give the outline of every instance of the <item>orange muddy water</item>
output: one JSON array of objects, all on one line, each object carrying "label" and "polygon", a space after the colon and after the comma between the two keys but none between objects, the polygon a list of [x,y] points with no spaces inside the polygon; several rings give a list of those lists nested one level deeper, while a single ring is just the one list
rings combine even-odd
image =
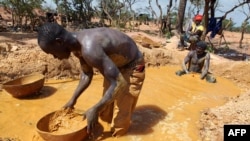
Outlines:
[{"label": "orange muddy water", "polygon": [[[151,141],[156,139],[160,141],[164,141],[168,140],[175,141],[199,141],[199,124],[200,112],[205,109],[222,105],[229,98],[240,94],[240,89],[234,84],[228,80],[221,78],[217,76],[217,84],[206,83],[208,82],[199,79],[199,75],[195,74],[184,75],[180,77],[175,75],[175,71],[179,69],[179,66],[165,66],[167,67],[151,68],[146,68],[146,77],[142,91],[135,111],[133,115],[131,128],[126,136],[119,138],[119,141],[143,141]],[[12,97],[5,91],[0,91],[0,138],[15,138],[24,141],[42,141],[35,129],[36,122],[44,115],[61,108],[68,100],[71,96],[78,83],[78,80],[46,80],[45,84],[38,96],[27,99],[17,99]],[[78,100],[78,101],[74,108],[85,110],[90,107],[101,98],[102,88],[102,81],[103,79],[101,75],[96,75],[93,79],[92,84]],[[99,140],[115,140],[107,134],[106,134]],[[103,125],[106,132],[105,124]]]}]

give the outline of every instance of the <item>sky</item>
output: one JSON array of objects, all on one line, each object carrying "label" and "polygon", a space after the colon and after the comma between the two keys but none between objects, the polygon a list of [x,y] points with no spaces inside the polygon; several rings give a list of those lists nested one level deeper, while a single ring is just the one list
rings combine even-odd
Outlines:
[{"label": "sky", "polygon": [[[226,11],[230,10],[233,7],[239,3],[238,1],[238,0],[217,0],[219,1],[219,5],[218,9],[215,14],[216,17],[219,17],[224,15]],[[235,26],[240,26],[246,17],[242,11],[244,10],[240,7],[236,9],[235,8],[234,12],[229,13],[226,18],[228,19],[231,18],[235,24]],[[149,0],[136,0],[138,1],[133,7],[134,10],[137,11],[140,9],[145,9],[149,6],[148,1]],[[163,14],[165,14],[167,10],[167,5],[169,1],[167,0],[158,0],[158,1],[162,8],[163,12]],[[155,0],[151,0],[153,1],[151,3],[153,8],[159,17],[159,10],[155,2]],[[53,1],[54,0],[46,0],[47,6],[55,8],[56,7]],[[179,0],[177,0],[177,3],[174,3],[175,0],[173,0],[173,6],[178,6]],[[250,10],[245,7],[245,11],[249,12]],[[188,3],[186,10],[188,9]],[[243,1],[244,0],[240,0],[239,1]],[[202,12],[201,10],[200,12]]]}]

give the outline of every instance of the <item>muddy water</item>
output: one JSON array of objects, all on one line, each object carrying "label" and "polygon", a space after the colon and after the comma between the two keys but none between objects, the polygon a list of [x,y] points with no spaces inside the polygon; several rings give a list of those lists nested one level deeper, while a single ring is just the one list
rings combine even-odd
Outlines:
[{"label": "muddy water", "polygon": [[[211,84],[199,79],[199,75],[191,74],[179,77],[174,74],[179,68],[179,66],[166,66],[168,67],[152,68],[148,68],[146,71],[146,79],[139,99],[138,104],[132,119],[132,124],[127,136],[118,139],[121,141],[125,141],[129,140],[134,141],[151,141],[156,139],[160,141],[172,140],[177,141],[196,141],[200,140],[199,135],[198,121],[200,116],[200,112],[205,109],[211,107],[219,106],[226,102],[229,97],[235,96],[240,94],[240,89],[235,86],[232,82],[217,76],[218,83],[214,84]],[[9,138],[17,138],[23,141],[43,141],[36,132],[35,125],[39,118],[46,114],[59,109],[64,105],[71,96],[73,91],[78,83],[78,81],[70,80],[63,80],[59,81],[51,80],[47,80],[39,96],[27,99],[16,99],[12,97],[5,91],[0,91],[0,138],[8,137]],[[85,110],[91,106],[100,99],[102,90],[102,76],[95,76],[91,85],[79,99],[75,107],[79,109]],[[101,140],[113,140],[106,131],[105,133]],[[108,128],[104,124],[104,132]]]}]

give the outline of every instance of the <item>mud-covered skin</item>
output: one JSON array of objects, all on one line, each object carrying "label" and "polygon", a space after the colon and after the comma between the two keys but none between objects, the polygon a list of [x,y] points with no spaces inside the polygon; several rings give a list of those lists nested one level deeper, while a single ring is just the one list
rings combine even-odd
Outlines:
[{"label": "mud-covered skin", "polygon": [[[65,59],[69,58],[71,52],[78,58],[81,65],[81,70],[82,70],[79,83],[76,89],[71,98],[64,106],[64,108],[73,108],[76,103],[78,98],[90,84],[93,76],[93,68],[97,68],[104,77],[109,81],[110,85],[101,100],[92,107],[85,112],[84,117],[86,117],[88,126],[87,129],[88,133],[91,133],[98,119],[98,113],[108,104],[112,102],[119,92],[123,90],[127,83],[118,69],[124,67],[131,62],[139,59],[143,57],[141,53],[137,47],[135,43],[130,37],[123,33],[109,28],[103,28],[85,29],[81,31],[72,33],[65,30],[59,25],[52,23],[47,23],[40,28],[38,32],[38,43],[42,50],[47,53],[52,55],[56,58],[61,59]],[[51,35],[49,37],[45,35]]]},{"label": "mud-covered skin", "polygon": [[186,73],[193,72],[201,73],[200,79],[204,79],[205,77],[208,73],[210,62],[210,54],[203,49],[198,46],[197,45],[196,50],[191,50],[184,59],[183,63],[182,64],[183,69]]},{"label": "mud-covered skin", "polygon": [[186,74],[187,74],[190,72],[201,73],[200,78],[201,79],[205,79],[207,82],[212,83],[216,83],[216,78],[209,73],[210,58],[210,54],[203,49],[199,47],[196,47],[196,50],[191,50],[184,59],[183,63],[182,64],[182,68],[184,69],[176,71],[176,75],[180,76]]}]

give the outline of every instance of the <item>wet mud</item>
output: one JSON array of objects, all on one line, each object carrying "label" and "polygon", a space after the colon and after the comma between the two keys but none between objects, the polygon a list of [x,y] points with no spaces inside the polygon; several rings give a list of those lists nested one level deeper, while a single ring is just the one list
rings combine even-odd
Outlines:
[{"label": "wet mud", "polygon": [[[175,71],[179,70],[181,66],[167,66],[165,67],[154,67],[146,69],[146,77],[138,103],[132,118],[132,123],[128,133],[124,136],[116,140],[123,141],[131,140],[134,141],[151,141],[156,139],[160,141],[173,140],[178,141],[201,140],[199,131],[201,127],[200,126],[199,121],[202,111],[206,109],[223,105],[229,98],[240,94],[240,89],[232,82],[216,75],[217,83],[208,83],[204,80],[200,80],[198,74],[191,74],[180,76],[175,75]],[[0,91],[0,137],[5,138],[14,138],[23,141],[43,141],[37,133],[35,129],[36,122],[43,116],[53,111],[59,110],[68,101],[72,94],[78,83],[78,80],[64,79],[66,80],[54,80],[50,79],[45,81],[45,84],[38,95],[23,99],[14,98],[5,91]],[[95,75],[90,86],[79,98],[75,107],[76,109],[87,110],[101,98],[102,92],[102,83],[103,79],[101,75]],[[103,131],[103,135],[95,139],[97,140],[115,140],[110,135],[106,124],[101,122],[101,126]]]}]

